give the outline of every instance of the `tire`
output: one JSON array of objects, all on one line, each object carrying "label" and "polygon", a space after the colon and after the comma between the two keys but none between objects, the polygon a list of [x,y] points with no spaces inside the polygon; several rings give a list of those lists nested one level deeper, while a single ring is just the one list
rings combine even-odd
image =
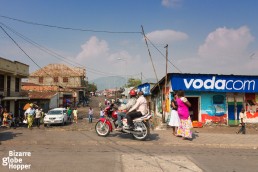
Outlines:
[{"label": "tire", "polygon": [[143,122],[144,121],[140,122],[137,122],[134,124],[137,132],[137,128],[141,129],[143,131],[136,134],[132,133],[133,137],[138,140],[142,140],[141,141],[145,140],[149,137],[150,133],[150,129],[148,120],[147,122]]},{"label": "tire", "polygon": [[95,130],[98,135],[101,136],[105,137],[109,135],[110,131],[109,125],[107,123],[103,123],[103,121],[98,121],[95,126]]}]

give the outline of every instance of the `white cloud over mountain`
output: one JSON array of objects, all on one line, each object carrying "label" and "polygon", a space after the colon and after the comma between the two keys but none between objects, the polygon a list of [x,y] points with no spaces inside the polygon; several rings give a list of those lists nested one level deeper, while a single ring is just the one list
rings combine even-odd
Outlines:
[{"label": "white cloud over mountain", "polygon": [[156,30],[158,31],[154,31],[146,34],[147,38],[149,38],[152,42],[161,44],[165,44],[178,41],[184,40],[188,39],[188,35],[185,33],[179,31],[169,30]]}]

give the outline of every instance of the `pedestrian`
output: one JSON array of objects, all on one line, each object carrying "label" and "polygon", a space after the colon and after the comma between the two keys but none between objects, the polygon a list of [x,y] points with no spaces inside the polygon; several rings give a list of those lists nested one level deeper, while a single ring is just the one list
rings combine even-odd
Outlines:
[{"label": "pedestrian", "polygon": [[107,106],[107,100],[106,98],[104,102],[105,106]]},{"label": "pedestrian", "polygon": [[245,134],[246,132],[245,121],[246,123],[246,113],[244,108],[242,108],[241,112],[239,114],[239,120],[241,127],[238,132],[235,133],[239,134],[240,133]]},{"label": "pedestrian", "polygon": [[191,120],[190,118],[189,107],[191,107],[191,103],[189,102],[185,96],[184,91],[180,90],[177,93],[178,98],[176,100],[178,107],[178,113],[180,120],[180,124],[177,131],[177,136],[181,136],[184,139],[190,139],[192,138],[192,134],[191,130],[192,126]]},{"label": "pedestrian", "polygon": [[41,120],[42,114],[42,110],[38,107],[37,109],[36,107],[35,114],[35,122],[38,128],[40,127]]},{"label": "pedestrian", "polygon": [[100,110],[100,118],[104,118],[104,111],[101,107]]},{"label": "pedestrian", "polygon": [[67,111],[68,121],[71,122],[72,110],[69,106]]},{"label": "pedestrian", "polygon": [[176,103],[177,95],[176,93],[173,93],[173,100],[171,100],[171,113],[170,120],[168,124],[168,125],[172,127],[173,132],[173,136],[174,134],[176,137],[176,132],[180,124],[180,121],[177,110],[178,108],[177,101]]},{"label": "pedestrian", "polygon": [[93,113],[93,108],[91,107],[89,107],[88,115],[89,123],[92,123]]},{"label": "pedestrian", "polygon": [[2,126],[3,126],[7,127],[8,125],[8,118],[9,114],[6,109],[6,107],[3,111],[3,115]]},{"label": "pedestrian", "polygon": [[28,128],[31,129],[32,129],[32,127],[34,119],[35,112],[34,105],[35,104],[31,103],[30,106],[25,112],[27,118]]},{"label": "pedestrian", "polygon": [[73,122],[76,122],[77,124],[78,120],[78,111],[76,107],[75,108],[73,111]]},{"label": "pedestrian", "polygon": [[102,106],[102,103],[100,101],[99,103],[99,107],[101,110]]}]

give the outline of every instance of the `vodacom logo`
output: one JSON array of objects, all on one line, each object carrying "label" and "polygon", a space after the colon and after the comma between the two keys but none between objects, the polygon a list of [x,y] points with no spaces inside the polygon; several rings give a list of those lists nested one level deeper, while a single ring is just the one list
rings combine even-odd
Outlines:
[{"label": "vodacom logo", "polygon": [[236,80],[228,79],[230,80],[222,79],[217,79],[217,81],[215,76],[214,76],[210,79],[205,79],[207,80],[199,79],[194,79],[186,80],[188,79],[183,79],[184,81],[185,87],[188,89],[192,87],[195,89],[204,89],[211,90],[215,89],[220,90],[255,90],[255,81],[253,80]]}]

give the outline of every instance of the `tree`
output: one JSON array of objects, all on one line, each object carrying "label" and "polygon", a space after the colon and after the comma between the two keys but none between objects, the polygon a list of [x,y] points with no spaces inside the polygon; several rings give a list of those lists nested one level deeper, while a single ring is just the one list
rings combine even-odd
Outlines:
[{"label": "tree", "polygon": [[139,79],[129,78],[127,82],[126,87],[135,87],[141,84],[141,80]]},{"label": "tree", "polygon": [[87,81],[84,82],[86,83],[84,83],[87,89],[87,92],[96,92],[97,91],[97,87],[94,82],[93,84],[92,82],[92,84]]}]

